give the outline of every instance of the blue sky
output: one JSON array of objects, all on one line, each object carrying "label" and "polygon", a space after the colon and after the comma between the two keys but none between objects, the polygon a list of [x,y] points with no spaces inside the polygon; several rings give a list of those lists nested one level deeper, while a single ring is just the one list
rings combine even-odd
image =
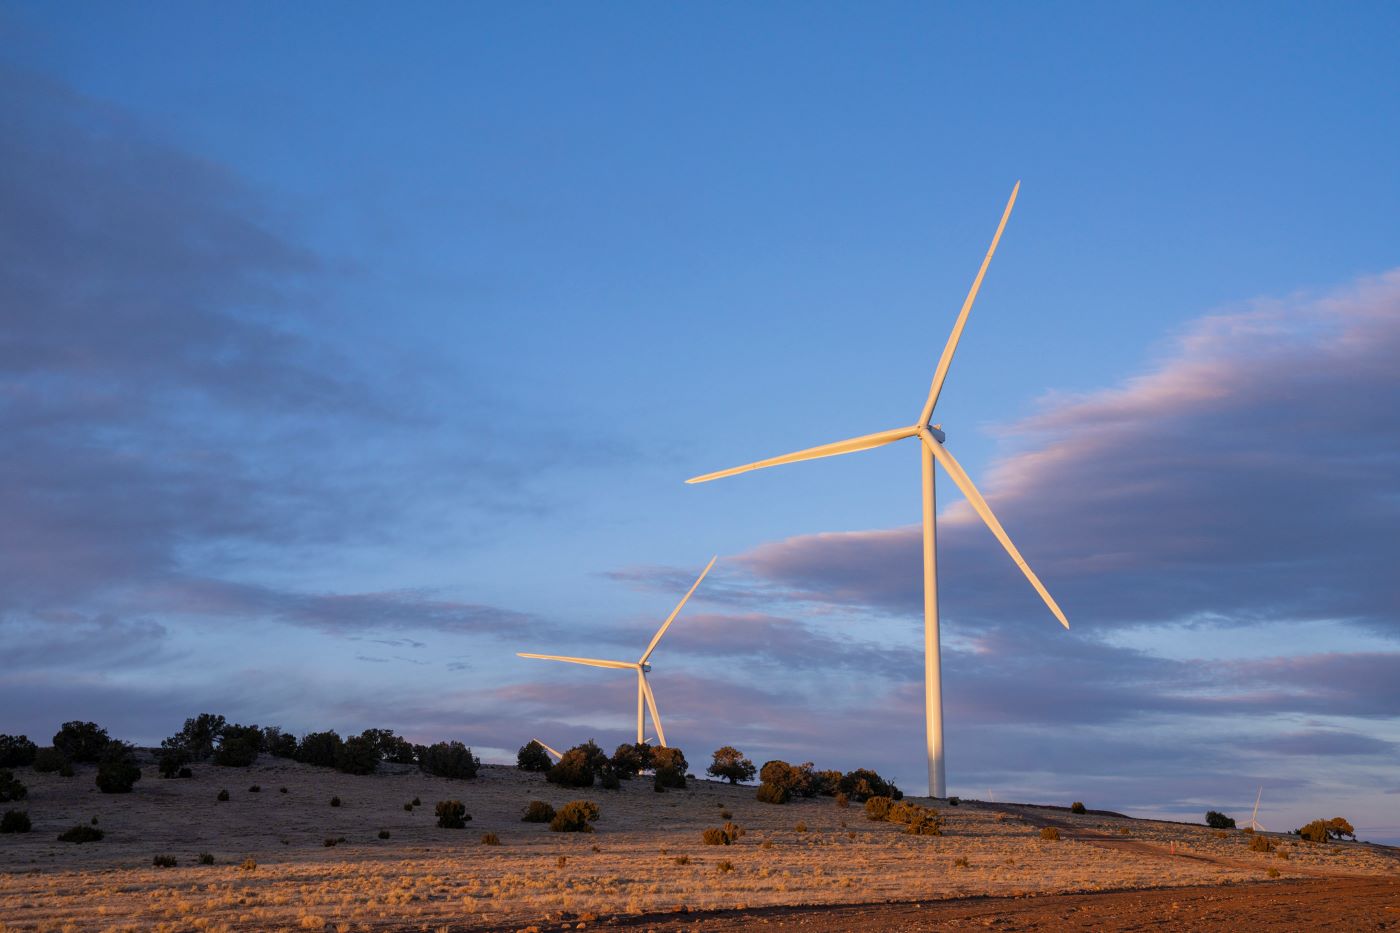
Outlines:
[{"label": "blue sky", "polygon": [[1243,805],[1262,782],[1282,823],[1344,813],[1373,839],[1400,839],[1396,549],[1400,178],[1393,5],[856,5],[554,6],[417,5],[409,16],[366,5],[0,4],[0,244],[0,425],[11,440],[0,483],[0,630],[23,649],[0,678],[7,730],[47,736],[63,718],[99,718],[133,740],[156,741],[200,709],[295,728],[391,726],[417,738],[454,737],[503,754],[537,733],[552,744],[627,737],[628,684],[513,658],[513,651],[635,652],[711,553],[722,562],[657,656],[656,689],[670,737],[695,759],[723,741],[765,757],[878,767],[920,790],[916,455],[910,445],[692,489],[685,476],[910,420],[1012,183],[1023,189],[938,408],[951,444],[1076,626],[1064,636],[943,482],[949,786],[967,795],[1059,799],[1168,815]]}]

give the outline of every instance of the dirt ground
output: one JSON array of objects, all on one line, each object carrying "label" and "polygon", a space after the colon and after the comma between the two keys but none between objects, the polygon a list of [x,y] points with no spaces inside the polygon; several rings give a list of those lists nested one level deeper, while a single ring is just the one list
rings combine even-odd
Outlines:
[{"label": "dirt ground", "polygon": [[[1400,878],[1400,852],[1356,844],[1314,845],[1279,836],[1276,852],[1251,852],[1246,833],[1018,806],[930,801],[948,818],[945,836],[903,835],[901,825],[867,820],[858,804],[843,810],[829,797],[772,806],[755,801],[753,789],[693,780],[687,789],[656,794],[648,781],[626,782],[620,791],[559,789],[536,775],[488,765],[474,781],[447,781],[399,765],[362,778],[264,756],[250,770],[200,766],[192,780],[161,780],[149,765],[132,795],[99,794],[90,767],[71,779],[20,769],[34,832],[0,836],[0,930],[201,930],[206,929],[465,930],[572,929],[602,925],[708,930],[766,923],[825,929],[907,929],[971,923],[1002,929],[1076,929],[1037,909],[1084,913],[1086,928],[1136,929],[1093,920],[1141,911],[1171,920],[1170,910],[1198,910],[1205,925],[1212,896],[1237,910],[1320,878],[1357,886],[1357,902],[1375,903],[1377,923],[1400,919],[1384,902]],[[534,798],[559,806],[572,798],[596,801],[603,813],[593,834],[562,834],[520,820],[521,809]],[[473,818],[462,831],[436,827],[433,804],[459,798]],[[730,819],[747,830],[733,846],[706,846],[700,833]],[[60,831],[96,819],[106,838],[82,845],[56,841]],[[1058,842],[1040,839],[1039,829],[1052,823],[1062,830]],[[157,854],[176,858],[173,868],[153,867]],[[214,855],[214,865],[197,864],[200,852]],[[482,844],[486,832],[498,835],[501,845]],[[1312,895],[1292,895],[1304,907]]]}]

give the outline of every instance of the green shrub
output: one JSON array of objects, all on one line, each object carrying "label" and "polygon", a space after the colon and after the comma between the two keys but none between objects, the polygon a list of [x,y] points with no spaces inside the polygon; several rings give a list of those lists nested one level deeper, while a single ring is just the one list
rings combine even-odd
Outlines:
[{"label": "green shrub", "polygon": [[892,783],[887,781],[870,769],[857,769],[843,775],[839,783],[838,790],[857,802],[862,802],[874,796],[882,796],[897,800],[902,799],[903,793]]},{"label": "green shrub", "polygon": [[0,735],[0,768],[8,768],[28,766],[34,762],[38,749],[37,745],[28,739],[26,735]]},{"label": "green shrub", "polygon": [[261,789],[260,785],[252,785],[247,789],[252,793],[260,793]]},{"label": "green shrub", "polygon": [[380,753],[375,741],[362,735],[345,740],[337,750],[335,758],[335,768],[341,772],[359,775],[366,775],[376,771],[380,760]]},{"label": "green shrub", "polygon": [[579,800],[567,803],[557,811],[550,823],[550,830],[557,832],[593,832],[592,823],[599,819],[600,811],[595,803]]},{"label": "green shrub", "polygon": [[1221,812],[1212,810],[1207,812],[1205,817],[1206,823],[1209,827],[1216,829],[1231,829],[1236,828],[1236,821],[1232,818],[1227,816]]},{"label": "green shrub", "polygon": [[231,798],[227,789],[221,789],[217,795],[217,800],[220,802],[226,802]]},{"label": "green shrub", "polygon": [[498,835],[493,832],[485,832],[481,838],[481,842],[483,845],[494,846],[500,846],[501,842]]},{"label": "green shrub", "polygon": [[756,768],[751,760],[743,756],[742,752],[731,746],[726,745],[714,751],[712,762],[707,769],[707,773],[714,777],[727,780],[731,785],[753,779],[756,773]]},{"label": "green shrub", "polygon": [[134,784],[141,779],[141,772],[135,761],[134,750],[123,742],[111,741],[104,751],[96,775],[96,785],[102,793],[128,793],[132,791]]},{"label": "green shrub", "polygon": [[153,863],[154,867],[169,868],[176,867],[178,861],[175,857],[167,855],[156,855],[153,859]]},{"label": "green shrub", "polygon": [[101,840],[105,835],[102,830],[88,825],[78,824],[63,832],[57,837],[59,841],[78,843],[97,841]]},{"label": "green shrub", "polygon": [[337,796],[333,796],[330,800],[330,806],[335,808],[341,807],[342,803],[341,798]]},{"label": "green shrub", "polygon": [[1056,841],[1060,839],[1060,833],[1058,828],[1051,826],[1041,828],[1039,835],[1042,840]]},{"label": "green shrub", "polygon": [[595,776],[593,770],[590,766],[588,753],[578,748],[574,748],[564,753],[560,760],[548,770],[546,777],[547,781],[565,787],[579,788],[592,786]]},{"label": "green shrub", "polygon": [[952,796],[947,798],[948,804],[955,807],[960,805],[960,798],[957,796]]},{"label": "green shrub", "polygon": [[198,864],[203,865],[211,865],[215,864],[215,858],[213,854],[205,852],[198,855],[197,860]]},{"label": "green shrub", "polygon": [[298,745],[297,738],[293,734],[285,732],[279,727],[272,726],[263,728],[262,748],[270,755],[277,758],[291,759],[296,757]]},{"label": "green shrub", "polygon": [[380,830],[378,833],[378,838],[382,840],[391,838],[391,833],[387,830]]},{"label": "green shrub", "polygon": [[611,768],[621,780],[629,780],[636,777],[640,772],[653,767],[653,750],[648,743],[631,744],[623,743],[618,746],[609,762]]},{"label": "green shrub", "polygon": [[405,739],[388,729],[367,729],[359,736],[374,748],[378,760],[399,764],[413,764],[416,760],[416,752],[414,746]]},{"label": "green shrub", "polygon": [[758,786],[755,797],[758,801],[778,805],[787,804],[791,797],[791,792],[786,788],[777,784],[763,783]]},{"label": "green shrub", "polygon": [[71,721],[63,724],[53,738],[53,745],[69,762],[97,762],[111,740],[106,730],[91,722]]},{"label": "green shrub", "polygon": [[872,796],[865,800],[864,809],[866,817],[871,820],[878,821],[887,820],[892,808],[892,803],[890,798],[886,796]]},{"label": "green shrub", "polygon": [[71,775],[71,766],[66,756],[56,748],[46,747],[37,750],[32,765],[37,772],[58,772],[68,766]]},{"label": "green shrub", "polygon": [[158,770],[162,778],[169,779],[176,778],[181,770],[188,764],[191,759],[189,753],[182,749],[166,748],[160,752],[157,761]]},{"label": "green shrub", "polygon": [[551,766],[551,759],[545,748],[538,741],[532,740],[518,750],[517,765],[518,769],[529,772],[547,772]]},{"label": "green shrub", "polygon": [[256,725],[245,726],[239,724],[225,725],[219,734],[216,750],[213,754],[213,764],[228,767],[249,767],[254,763],[262,750],[264,738],[262,730]]},{"label": "green shrub", "polygon": [[419,797],[415,796],[411,802],[412,807],[416,807],[421,806],[421,800]]},{"label": "green shrub", "polygon": [[332,730],[310,733],[302,737],[297,747],[295,760],[320,767],[334,767],[341,746],[343,742],[338,733]]},{"label": "green shrub", "polygon": [[186,719],[181,731],[162,741],[162,748],[174,752],[183,752],[187,761],[205,761],[213,755],[216,743],[225,729],[226,721],[222,715],[203,713],[195,717]]},{"label": "green shrub", "polygon": [[548,823],[555,817],[555,809],[545,801],[533,800],[525,807],[521,821],[537,823]]},{"label": "green shrub", "polygon": [[1070,809],[1071,813],[1078,814],[1082,814],[1086,812],[1086,807],[1082,802],[1076,801],[1071,804]]},{"label": "green shrub", "polygon": [[11,809],[6,811],[0,819],[0,834],[13,833],[27,833],[31,831],[31,822],[27,812]]},{"label": "green shrub", "polygon": [[688,765],[682,749],[670,747],[658,747],[652,751],[652,764],[654,775],[654,786],[665,788],[686,788],[686,775]]},{"label": "green shrub", "polygon": [[463,803],[456,800],[447,800],[436,803],[435,813],[437,818],[437,825],[442,828],[464,828],[465,822],[470,820],[471,816],[467,814]]},{"label": "green shrub", "polygon": [[0,769],[0,802],[18,801],[27,798],[27,788],[9,769]]},{"label": "green shrub", "polygon": [[421,771],[437,776],[454,779],[471,779],[476,776],[481,762],[472,752],[470,748],[457,741],[435,743],[431,746],[417,746],[418,765]]},{"label": "green shrub", "polygon": [[607,790],[620,790],[620,779],[618,773],[610,767],[604,771],[599,780],[601,788]]}]

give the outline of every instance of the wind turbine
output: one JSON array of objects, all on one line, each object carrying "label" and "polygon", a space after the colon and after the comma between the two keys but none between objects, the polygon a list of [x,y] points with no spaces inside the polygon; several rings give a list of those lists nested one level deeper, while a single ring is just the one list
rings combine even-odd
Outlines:
[{"label": "wind turbine", "polygon": [[1257,821],[1257,814],[1262,793],[1262,786],[1260,786],[1249,824],[1250,828],[1256,831],[1267,831],[1264,826]]},{"label": "wind turbine", "polygon": [[647,676],[652,669],[649,659],[662,637],[718,559],[715,554],[691,587],[662,624],[637,662],[631,662],[528,653],[517,653],[519,657],[550,660],[596,667],[630,670],[635,670],[637,675],[637,744],[644,743],[644,705],[649,712],[662,748],[666,746],[666,740],[653,693],[650,687]]},{"label": "wind turbine", "polygon": [[909,438],[919,438],[922,464],[922,508],[925,651],[926,732],[930,796],[946,797],[944,755],[938,599],[937,595],[934,460],[941,465],[1063,626],[1070,627],[1064,614],[1020,554],[976,487],[945,445],[946,437],[939,424],[929,424],[972,306],[1012,210],[1019,188],[1019,180],[1013,189],[994,236],[959,313],[934,374],[929,394],[914,424],[831,443],[688,479],[687,484],[701,483],[767,467],[866,450]]},{"label": "wind turbine", "polygon": [[546,752],[556,760],[562,759],[562,754],[548,745],[537,739],[533,739],[533,741],[540,745]]}]

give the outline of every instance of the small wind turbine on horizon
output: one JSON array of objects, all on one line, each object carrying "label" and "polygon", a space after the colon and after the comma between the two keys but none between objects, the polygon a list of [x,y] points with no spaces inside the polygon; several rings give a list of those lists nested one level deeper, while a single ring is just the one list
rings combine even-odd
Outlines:
[{"label": "small wind turbine on horizon", "polygon": [[1257,813],[1259,808],[1260,800],[1262,796],[1262,786],[1260,786],[1256,798],[1256,802],[1253,809],[1249,823],[1249,827],[1256,831],[1267,831],[1265,827],[1257,821]]},{"label": "small wind turbine on horizon", "polygon": [[934,374],[929,393],[915,424],[831,443],[687,479],[687,484],[701,483],[767,467],[861,451],[915,436],[920,441],[922,476],[923,583],[924,587],[926,731],[930,796],[946,797],[941,686],[941,662],[936,568],[934,460],[942,466],[1065,629],[1070,627],[1064,614],[1021,555],[976,487],[945,445],[946,438],[940,424],[931,424],[932,416],[968,316],[1016,200],[1020,182],[1016,182],[991,243],[959,313]]},{"label": "small wind turbine on horizon", "polygon": [[718,559],[716,554],[710,561],[690,588],[662,624],[637,662],[631,662],[516,652],[518,657],[551,660],[588,666],[616,669],[633,670],[637,673],[637,719],[636,740],[639,745],[645,741],[645,723],[644,708],[649,711],[661,746],[666,747],[666,739],[654,696],[647,677],[652,668],[649,659],[661,639]]}]

